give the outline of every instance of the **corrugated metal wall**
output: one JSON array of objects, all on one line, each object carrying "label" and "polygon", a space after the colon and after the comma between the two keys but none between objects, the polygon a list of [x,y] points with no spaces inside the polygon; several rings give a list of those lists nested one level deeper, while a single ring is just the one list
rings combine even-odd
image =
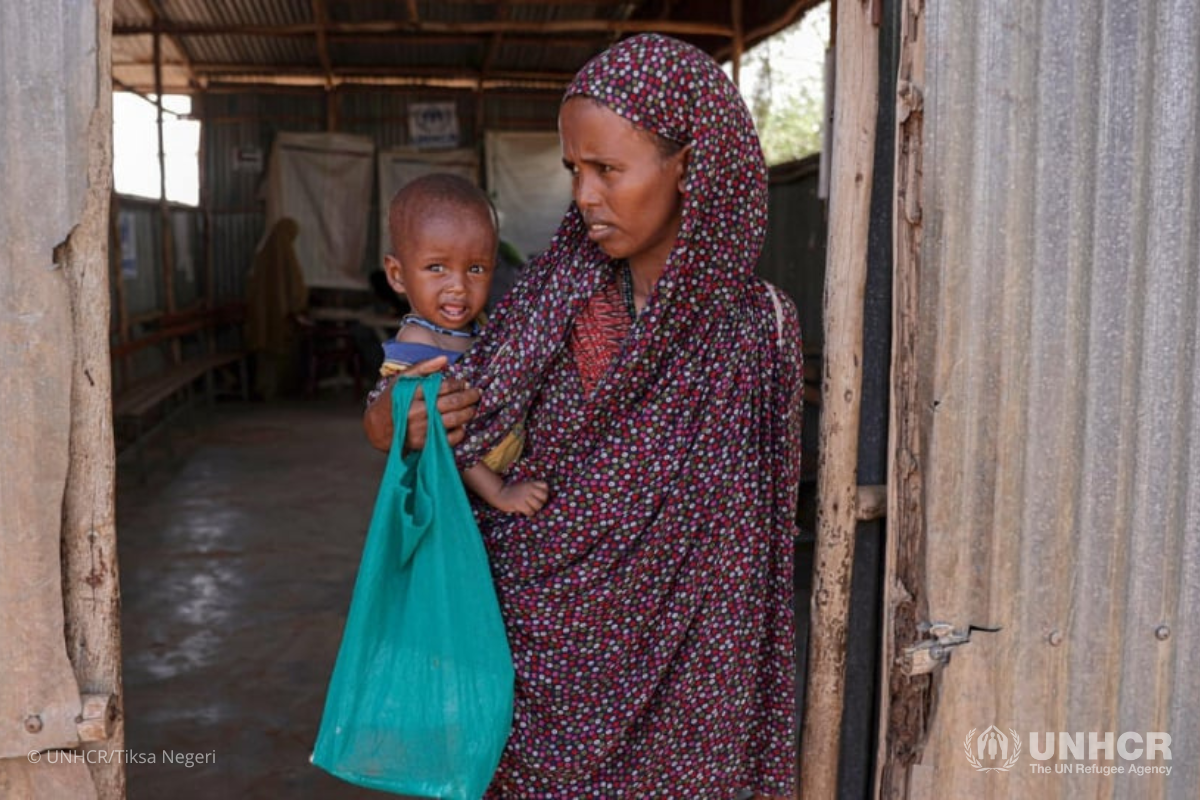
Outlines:
[{"label": "corrugated metal wall", "polygon": [[820,353],[823,342],[822,315],[822,296],[825,276],[826,224],[823,202],[817,197],[818,155],[812,155],[800,161],[773,168],[770,176],[768,225],[762,254],[757,267],[757,274],[787,291],[797,305],[806,352]]},{"label": "corrugated metal wall", "polygon": [[[147,333],[147,323],[157,324],[158,316],[168,308],[163,270],[162,217],[157,201],[114,195],[111,209],[116,214],[114,237],[109,249],[110,275],[110,345],[117,345],[121,340],[119,333],[123,318],[127,321],[131,339]],[[171,204],[168,214],[172,228],[174,310],[182,310],[193,306],[204,296],[206,283],[203,217],[200,209]],[[162,354],[158,348],[149,348],[130,354],[127,362],[113,372],[113,389],[118,393],[128,381],[157,373],[163,366]]]},{"label": "corrugated metal wall", "polygon": [[206,193],[211,225],[211,257],[214,299],[218,302],[243,299],[246,278],[256,247],[264,232],[265,200],[259,197],[260,186],[264,180],[272,142],[277,131],[316,132],[326,129],[326,103],[323,95],[309,91],[279,91],[271,93],[211,93],[204,95],[198,104],[202,109],[203,164],[202,191]]},{"label": "corrugated metal wall", "polygon": [[[1121,3],[1083,0],[966,3],[932,0],[926,6],[928,58],[925,92],[924,231],[918,364],[924,389],[923,460],[928,592],[931,620],[1002,628],[958,648],[941,676],[928,745],[912,776],[912,797],[1200,797],[1200,443],[1200,317],[1197,306],[1200,287],[1200,2]],[[1169,775],[1036,774],[1028,747],[1032,731],[1045,732],[1169,732],[1173,741]],[[991,726],[1023,736],[1026,749],[1011,772],[978,772],[963,751],[967,735]],[[1117,758],[1063,762],[1120,766],[1146,765]]]},{"label": "corrugated metal wall", "polygon": [[[115,275],[122,277],[126,311],[132,318],[166,308],[162,263],[163,259],[161,216],[157,202],[118,195],[113,201],[114,211],[117,215],[117,239],[110,250]],[[175,273],[173,278],[174,304],[177,309],[187,308],[196,302],[204,293],[203,234],[202,216],[199,209],[172,205],[169,212],[173,232],[172,239]],[[136,242],[131,249],[126,248],[126,235],[136,238]],[[114,297],[111,307],[115,319],[119,312],[118,302]]]}]

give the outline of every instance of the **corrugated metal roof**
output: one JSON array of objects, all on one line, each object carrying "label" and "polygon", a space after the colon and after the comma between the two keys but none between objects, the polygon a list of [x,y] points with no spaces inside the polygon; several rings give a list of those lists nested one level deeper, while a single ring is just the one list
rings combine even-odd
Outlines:
[{"label": "corrugated metal roof", "polygon": [[[1199,797],[1200,791],[1200,624],[1194,612],[1200,605],[1200,187],[1200,3],[1190,0],[1149,4],[1066,0],[1055,3],[929,3],[926,73],[919,374],[923,383],[926,568],[930,620],[1000,628],[999,633],[975,633],[940,676],[929,742],[913,772],[911,797]],[[1028,750],[1011,772],[979,772],[964,751],[964,738],[993,724],[1003,731],[1038,732],[1043,748],[1047,732],[1168,732],[1174,743],[1170,775],[1036,774]],[[1147,765],[1115,758],[1064,762],[1108,766]]]},{"label": "corrugated metal roof", "polygon": [[[710,51],[728,48],[733,31],[729,4],[698,0],[675,0],[665,9],[662,2],[565,2],[561,0],[511,0],[507,2],[403,2],[370,0],[163,0],[150,6],[137,0],[114,0],[113,74],[118,83],[145,91],[153,90],[152,33],[158,29],[163,35],[164,83],[169,91],[185,91],[228,83],[305,83],[315,86],[376,81],[386,77],[397,83],[430,79],[502,83],[509,80],[540,81],[547,90],[558,91],[568,74],[620,35],[651,28],[672,32]],[[820,1],[766,0],[746,6],[744,26],[748,44],[793,20]]]}]

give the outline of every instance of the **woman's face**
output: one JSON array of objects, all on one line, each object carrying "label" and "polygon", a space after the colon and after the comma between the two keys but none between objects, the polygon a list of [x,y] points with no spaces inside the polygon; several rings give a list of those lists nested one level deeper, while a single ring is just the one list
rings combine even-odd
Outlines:
[{"label": "woman's face", "polygon": [[560,110],[559,125],[564,165],[572,174],[573,198],[586,223],[589,237],[610,257],[627,259],[634,270],[657,278],[675,242],[680,227],[682,199],[681,190],[686,163],[686,149],[672,156],[664,156],[650,135],[639,131],[627,120],[596,101],[577,97],[567,101]]}]

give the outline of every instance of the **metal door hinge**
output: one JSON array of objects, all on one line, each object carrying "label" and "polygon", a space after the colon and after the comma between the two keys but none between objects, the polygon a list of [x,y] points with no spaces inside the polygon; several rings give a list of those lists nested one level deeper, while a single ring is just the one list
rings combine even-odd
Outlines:
[{"label": "metal door hinge", "polygon": [[928,637],[905,649],[900,658],[900,669],[908,676],[932,673],[936,667],[942,666],[949,662],[953,649],[970,642],[972,633],[976,631],[991,632],[998,632],[1000,628],[991,628],[969,625],[965,631],[956,631],[951,623],[941,622],[921,622],[917,629]]}]

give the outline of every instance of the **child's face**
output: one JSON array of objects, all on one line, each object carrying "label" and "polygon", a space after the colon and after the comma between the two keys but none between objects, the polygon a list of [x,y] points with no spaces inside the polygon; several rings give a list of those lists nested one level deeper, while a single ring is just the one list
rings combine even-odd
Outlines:
[{"label": "child's face", "polygon": [[467,328],[485,307],[495,266],[497,238],[490,220],[474,209],[447,209],[425,210],[401,227],[402,241],[393,241],[394,254],[385,257],[385,272],[394,291],[405,294],[414,313],[444,328],[459,330]]}]

